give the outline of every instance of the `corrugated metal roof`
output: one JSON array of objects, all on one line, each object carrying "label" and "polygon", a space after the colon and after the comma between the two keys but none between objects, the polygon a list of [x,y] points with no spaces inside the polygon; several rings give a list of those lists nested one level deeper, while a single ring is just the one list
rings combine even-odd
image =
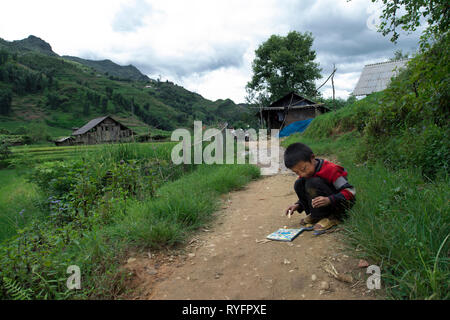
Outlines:
[{"label": "corrugated metal roof", "polygon": [[409,59],[404,59],[402,60],[394,61],[371,64],[365,66],[362,72],[358,82],[352,94],[356,96],[367,95],[374,92],[378,92],[386,89],[392,77],[399,73],[399,69],[405,66]]},{"label": "corrugated metal roof", "polygon": [[85,133],[91,129],[96,126],[104,120],[110,116],[103,116],[105,117],[96,118],[90,121],[85,125],[74,132],[73,131],[72,135],[78,135],[83,134]]}]

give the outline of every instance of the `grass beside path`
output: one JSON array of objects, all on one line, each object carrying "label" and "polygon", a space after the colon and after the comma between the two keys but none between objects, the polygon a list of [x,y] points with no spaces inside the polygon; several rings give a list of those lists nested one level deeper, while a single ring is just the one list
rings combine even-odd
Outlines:
[{"label": "grass beside path", "polygon": [[349,244],[358,250],[355,255],[381,267],[382,285],[390,298],[397,299],[449,299],[450,262],[449,258],[450,246],[450,208],[448,199],[450,198],[450,180],[448,176],[442,176],[433,181],[425,180],[418,169],[413,168],[389,170],[379,161],[357,163],[359,133],[351,132],[335,138],[313,139],[294,134],[282,143],[286,147],[293,142],[302,142],[310,146],[316,155],[336,155],[340,163],[348,172],[349,182],[355,186],[357,201],[344,225],[346,238]]},{"label": "grass beside path", "polygon": [[111,231],[117,236],[125,238],[137,245],[142,246],[157,247],[174,244],[183,240],[189,231],[196,229],[209,220],[212,212],[218,209],[219,202],[219,195],[242,187],[251,180],[260,176],[260,169],[251,165],[203,165],[194,172],[164,186],[159,189],[155,198],[142,202],[137,202],[132,205],[126,217],[119,223],[113,226]]}]

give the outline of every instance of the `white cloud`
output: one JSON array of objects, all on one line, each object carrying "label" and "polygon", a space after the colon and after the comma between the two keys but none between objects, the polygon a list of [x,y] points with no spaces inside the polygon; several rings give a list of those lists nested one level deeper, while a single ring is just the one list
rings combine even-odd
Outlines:
[{"label": "white cloud", "polygon": [[[334,62],[338,69],[335,79],[336,95],[345,98],[353,90],[364,64],[386,60],[398,48],[412,52],[417,40],[417,34],[407,38],[401,38],[398,47],[391,44],[388,38],[368,28],[367,21],[373,18],[374,5],[368,0],[337,1],[333,0],[220,0],[168,0],[164,1],[148,0],[104,0],[54,1],[48,0],[34,1],[17,0],[1,2],[0,7],[0,37],[10,41],[25,38],[31,34],[38,36],[51,44],[54,51],[61,55],[72,55],[93,59],[109,59],[121,64],[134,64],[143,72],[155,78],[159,75],[197,92],[210,100],[230,98],[237,102],[244,102],[245,86],[251,77],[251,63],[254,57],[254,50],[272,34],[286,35],[290,30],[311,31],[315,39],[313,47],[317,53],[317,58],[323,70],[323,79],[316,81],[320,85],[329,74]],[[331,86],[327,84],[321,91],[326,96],[331,94]]]}]

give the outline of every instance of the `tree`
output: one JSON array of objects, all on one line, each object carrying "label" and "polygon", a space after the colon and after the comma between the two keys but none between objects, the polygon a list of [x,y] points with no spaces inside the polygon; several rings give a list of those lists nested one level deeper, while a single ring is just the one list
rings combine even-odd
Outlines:
[{"label": "tree", "polygon": [[4,115],[8,115],[9,114],[11,110],[12,98],[12,94],[11,90],[7,89],[3,90],[0,90],[0,114]]},{"label": "tree", "polygon": [[391,41],[396,42],[399,36],[398,27],[406,31],[415,31],[422,23],[421,19],[425,18],[428,25],[422,36],[422,46],[431,37],[437,38],[448,31],[449,27],[449,12],[448,0],[372,0],[372,2],[377,2],[381,1],[384,4],[382,14],[380,17],[382,21],[379,27],[379,31],[385,36],[392,33]]},{"label": "tree", "polygon": [[8,52],[2,49],[1,51],[0,49],[0,66],[6,63],[8,59],[9,54],[8,53]]},{"label": "tree", "polygon": [[101,103],[102,109],[101,109],[103,114],[106,114],[107,112],[108,102],[108,98],[104,97],[101,98]]},{"label": "tree", "polygon": [[107,98],[110,99],[112,98],[113,90],[114,89],[108,86],[105,88]]},{"label": "tree", "polygon": [[319,64],[314,61],[316,57],[315,51],[311,49],[313,41],[312,34],[307,32],[303,34],[296,31],[291,31],[285,37],[276,35],[272,35],[268,40],[259,46],[255,53],[256,56],[252,64],[253,72],[253,76],[251,81],[247,83],[247,101],[252,102],[258,102],[264,104],[274,101],[292,91],[311,97],[315,96],[315,85],[314,80],[321,78]]},{"label": "tree", "polygon": [[50,107],[53,110],[55,110],[59,108],[62,102],[60,98],[58,93],[54,91],[48,91],[46,95],[46,99],[47,99],[46,105]]},{"label": "tree", "polygon": [[409,53],[403,53],[401,49],[394,51],[394,57],[389,59],[391,60],[389,61],[395,61],[404,59],[408,59],[409,55]]},{"label": "tree", "polygon": [[90,113],[90,105],[88,100],[86,100],[85,102],[84,100],[83,109],[83,115],[88,116]]}]

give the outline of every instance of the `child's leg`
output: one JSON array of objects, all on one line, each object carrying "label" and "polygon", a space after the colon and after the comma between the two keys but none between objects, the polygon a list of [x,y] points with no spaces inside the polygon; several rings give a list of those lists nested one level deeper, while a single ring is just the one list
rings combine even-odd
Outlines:
[{"label": "child's leg", "polygon": [[308,203],[310,210],[311,217],[314,219],[320,219],[332,216],[340,215],[340,208],[335,207],[330,205],[325,207],[313,208],[311,203],[313,199],[319,196],[327,197],[331,195],[336,193],[336,189],[321,178],[317,177],[313,177],[306,180],[305,185],[305,192]]},{"label": "child's leg", "polygon": [[[294,189],[298,197],[299,201],[298,201],[303,209],[306,213],[306,214],[310,214],[310,202],[308,201],[308,197],[306,193],[305,183],[306,179],[301,178],[296,180],[294,185]],[[301,213],[302,209],[297,210]]]}]

